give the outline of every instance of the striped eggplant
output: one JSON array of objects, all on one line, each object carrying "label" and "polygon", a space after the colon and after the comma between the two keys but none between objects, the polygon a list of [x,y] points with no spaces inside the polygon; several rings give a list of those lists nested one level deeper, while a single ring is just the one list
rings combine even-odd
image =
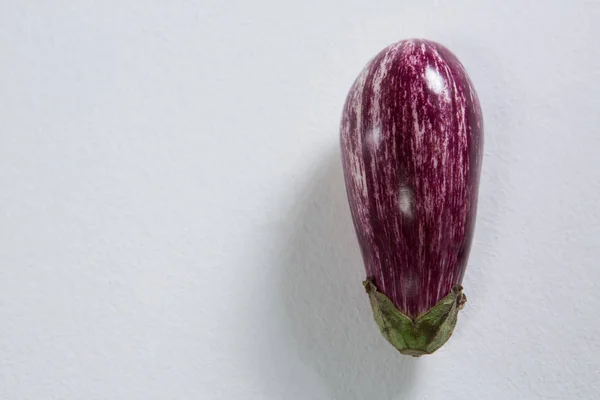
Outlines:
[{"label": "striped eggplant", "polygon": [[369,296],[375,319],[384,337],[403,354],[417,356],[433,353],[449,339],[456,325],[458,311],[467,302],[461,285],[468,260],[475,224],[483,145],[483,117],[477,94],[463,66],[454,54],[442,45],[428,40],[414,39],[399,42],[384,49],[369,62],[351,87],[344,106],[340,131],[343,169],[351,213],[366,269],[365,288]]}]

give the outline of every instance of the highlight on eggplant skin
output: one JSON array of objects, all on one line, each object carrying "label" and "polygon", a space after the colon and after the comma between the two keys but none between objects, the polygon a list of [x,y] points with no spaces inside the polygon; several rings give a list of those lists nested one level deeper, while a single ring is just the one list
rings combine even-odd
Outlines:
[{"label": "highlight on eggplant skin", "polygon": [[370,287],[387,297],[400,313],[414,321],[427,313],[462,284],[474,232],[483,148],[483,117],[478,97],[464,67],[453,53],[440,44],[424,39],[411,39],[398,42],[384,49],[369,62],[351,87],[344,106],[340,130],[343,169],[350,208]]}]

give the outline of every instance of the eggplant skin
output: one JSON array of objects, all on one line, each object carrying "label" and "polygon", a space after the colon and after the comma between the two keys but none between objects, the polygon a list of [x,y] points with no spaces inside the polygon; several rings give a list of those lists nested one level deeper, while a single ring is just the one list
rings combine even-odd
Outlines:
[{"label": "eggplant skin", "polygon": [[483,148],[483,120],[480,102],[464,67],[453,53],[438,43],[421,39],[412,39],[399,42],[384,49],[369,62],[351,87],[344,106],[340,131],[343,168],[350,208],[368,279],[372,280],[380,292],[389,297],[398,310],[413,319],[428,311],[450,292],[453,287],[462,284],[474,232]]}]

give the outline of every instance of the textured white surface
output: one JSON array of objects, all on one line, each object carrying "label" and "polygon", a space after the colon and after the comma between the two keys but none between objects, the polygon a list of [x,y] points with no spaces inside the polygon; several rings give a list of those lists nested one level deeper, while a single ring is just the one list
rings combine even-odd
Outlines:
[{"label": "textured white surface", "polygon": [[[4,1],[0,6],[0,400],[41,399],[245,399],[357,399],[600,399],[600,248],[600,123],[598,82],[600,78],[599,1],[329,1],[37,1]],[[338,156],[338,124],[346,91],[367,60],[388,43],[417,35],[446,44],[464,63],[479,92],[485,116],[486,138],[478,223],[465,286],[469,301],[452,340],[434,356],[415,360],[397,355],[378,333],[360,282],[364,275],[347,208]]]}]

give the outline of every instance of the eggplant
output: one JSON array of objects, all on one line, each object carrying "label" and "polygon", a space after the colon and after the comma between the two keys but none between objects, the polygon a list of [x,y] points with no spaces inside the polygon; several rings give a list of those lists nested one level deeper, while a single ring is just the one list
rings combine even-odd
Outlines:
[{"label": "eggplant", "polygon": [[384,49],[369,62],[352,85],[345,102],[340,127],[340,140],[345,183],[351,214],[366,270],[366,279],[363,283],[370,300],[375,320],[385,338],[403,354],[418,356],[433,353],[449,339],[456,325],[458,312],[466,302],[462,285],[474,233],[483,149],[483,116],[478,96],[464,67],[454,54],[441,44],[423,39],[402,40]]}]

